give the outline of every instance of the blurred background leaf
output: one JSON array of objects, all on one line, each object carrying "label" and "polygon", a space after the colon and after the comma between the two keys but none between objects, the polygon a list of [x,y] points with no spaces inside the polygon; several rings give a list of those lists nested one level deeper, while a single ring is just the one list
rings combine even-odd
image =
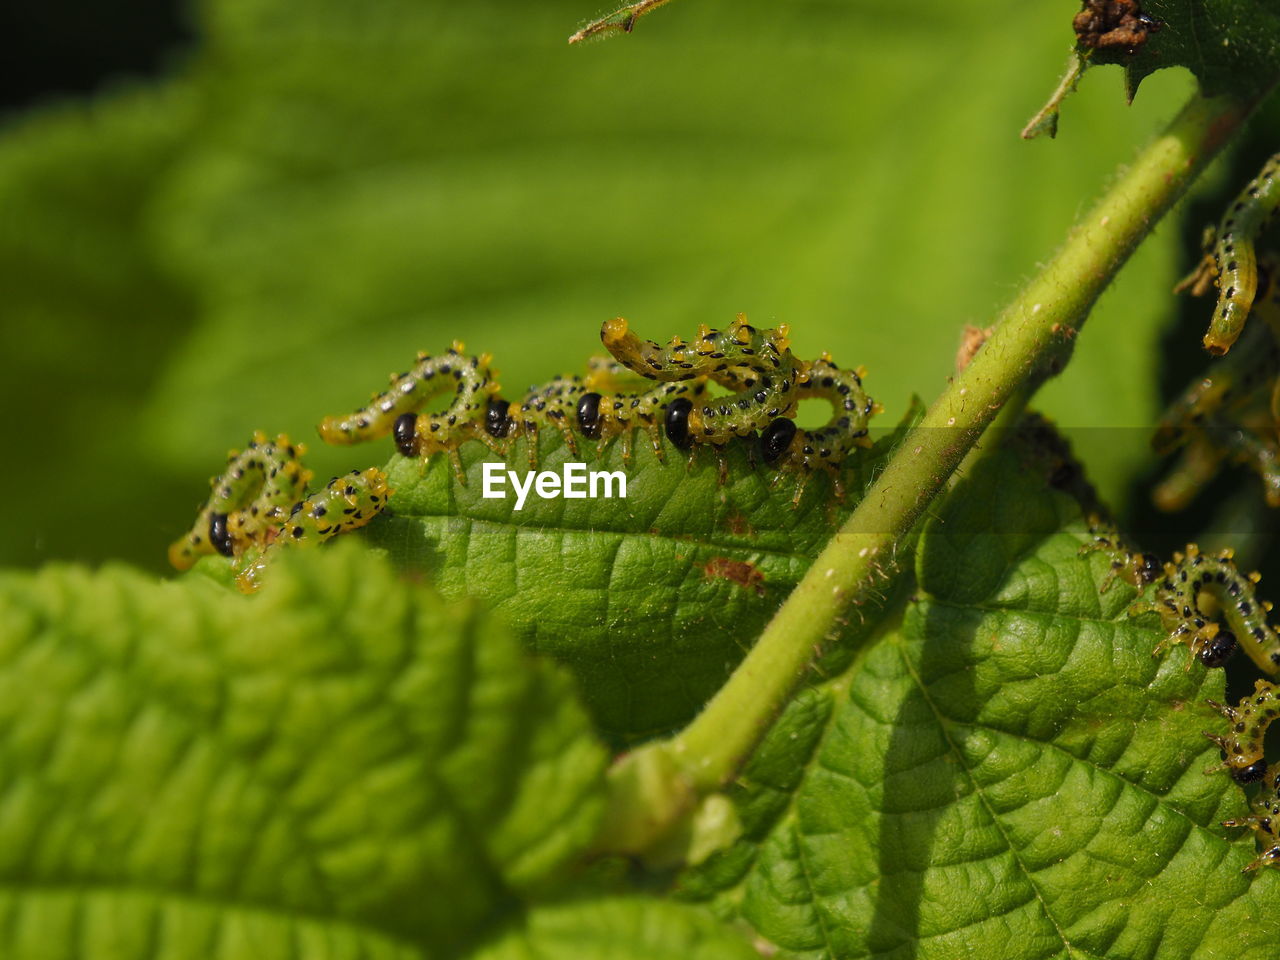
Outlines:
[{"label": "blurred background leaf", "polygon": [[[509,393],[583,363],[605,317],[627,315],[642,333],[660,339],[745,312],[757,323],[792,323],[797,352],[869,367],[868,386],[895,423],[914,391],[931,398],[949,375],[964,323],[983,325],[1048,254],[1102,183],[1174,110],[1193,86],[1183,70],[1154,74],[1134,107],[1125,107],[1118,70],[1092,70],[1069,105],[1057,142],[1021,142],[1018,131],[1046,94],[1073,42],[1074,2],[986,4],[982,15],[936,0],[902,11],[900,4],[702,0],[647,18],[632,37],[572,49],[564,39],[595,10],[570,1],[469,3],[206,0],[193,15],[199,40],[171,78],[10,117],[0,145],[0,287],[4,292],[2,401],[19,413],[0,495],[10,506],[0,564],[32,564],[50,557],[123,557],[160,571],[166,543],[187,525],[224,453],[258,428],[311,438],[320,416],[355,406],[415,354],[459,338],[494,353]],[[1180,253],[1177,232],[1163,229],[1145,246],[1090,320],[1068,372],[1045,392],[1042,405],[1065,426],[1146,426],[1157,411],[1157,343]],[[1076,445],[1108,497],[1151,459],[1143,446],[1094,430]],[[311,455],[319,474],[383,461],[388,450],[316,450]]]},{"label": "blurred background leaf", "polygon": [[[95,572],[64,564],[0,577],[0,760],[6,772],[0,806],[0,956],[7,958],[157,960],[161,957],[422,960],[460,957],[504,924],[519,925],[524,909],[563,891],[601,821],[606,757],[566,671],[530,657],[509,630],[473,603],[450,605],[349,541],[327,551],[295,551],[279,564],[272,589],[250,603],[198,576],[167,584],[117,564]],[[667,933],[658,943],[712,939],[709,920],[675,908],[651,912]],[[576,921],[556,911],[531,925],[589,937],[595,910],[583,909]],[[622,920],[645,911],[604,905]]]}]

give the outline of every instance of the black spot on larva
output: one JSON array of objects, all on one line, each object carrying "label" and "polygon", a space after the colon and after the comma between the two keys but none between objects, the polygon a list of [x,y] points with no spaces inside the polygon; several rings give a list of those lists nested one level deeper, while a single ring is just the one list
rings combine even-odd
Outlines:
[{"label": "black spot on larva", "polygon": [[488,402],[485,418],[485,429],[492,436],[499,439],[505,437],[509,430],[511,421],[508,415],[510,404],[506,401],[499,397],[493,397]]},{"label": "black spot on larva", "polygon": [[667,405],[665,417],[665,428],[667,436],[675,446],[681,449],[688,449],[692,444],[693,439],[690,434],[688,419],[693,407],[692,403],[686,398],[678,398]]},{"label": "black spot on larva", "polygon": [[1231,776],[1238,784],[1250,784],[1262,780],[1266,773],[1266,758],[1262,758],[1245,767],[1231,769]]},{"label": "black spot on larva", "polygon": [[601,425],[599,409],[602,397],[599,393],[591,392],[583,395],[578,404],[576,411],[577,422],[581,431],[587,438],[599,438]]},{"label": "black spot on larva", "polygon": [[232,545],[227,525],[228,515],[224,513],[217,513],[211,512],[209,519],[209,540],[211,544],[218,553],[229,557],[233,555]]},{"label": "black spot on larva", "polygon": [[416,432],[417,415],[413,413],[404,413],[396,419],[393,426],[393,435],[397,449],[401,454],[407,457],[415,456],[417,451]]},{"label": "black spot on larva", "polygon": [[1238,646],[1235,635],[1230,631],[1222,630],[1202,648],[1199,654],[1199,658],[1204,665],[1209,668],[1221,667],[1232,657]]},{"label": "black spot on larva", "polygon": [[797,428],[794,422],[787,418],[778,418],[771,422],[764,430],[761,435],[760,447],[763,459],[768,463],[776,462],[787,450],[796,434]]}]

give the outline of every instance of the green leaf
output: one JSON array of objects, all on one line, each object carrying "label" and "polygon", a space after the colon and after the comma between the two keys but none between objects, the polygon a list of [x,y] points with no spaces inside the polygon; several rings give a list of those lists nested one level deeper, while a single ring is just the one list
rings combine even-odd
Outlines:
[{"label": "green leaf", "polygon": [[[446,457],[435,458],[424,470],[418,461],[397,456],[386,467],[393,492],[390,511],[367,528],[367,540],[386,549],[397,564],[422,573],[447,596],[481,598],[504,617],[529,647],[571,666],[598,724],[615,737],[630,739],[669,729],[690,718],[718,688],[844,518],[906,425],[849,459],[844,472],[847,503],[836,505],[825,474],[811,478],[798,509],[791,506],[797,478],[786,475],[773,487],[775,472],[750,461],[746,442],[729,444],[726,455],[728,482],[721,486],[715,455],[704,449],[694,462],[664,439],[665,463],[660,465],[640,432],[632,463],[624,464],[617,441],[601,453],[581,440],[575,457],[554,431],[543,431],[538,469],[559,473],[565,461],[585,462],[587,470],[625,472],[626,498],[544,499],[532,493],[519,511],[509,481],[503,499],[485,499],[482,466],[494,456],[478,442],[462,446],[467,483],[458,485]],[[529,468],[523,441],[515,446],[503,467],[523,476]]]},{"label": "green leaf", "polygon": [[758,956],[741,934],[725,927],[703,910],[666,902],[636,898],[618,898],[533,909],[519,928],[473,955],[474,960],[554,960],[589,957],[593,960],[758,960]]},{"label": "green leaf", "polygon": [[1076,502],[1045,483],[1020,452],[1005,451],[980,462],[925,531],[917,553],[918,589],[900,624],[866,649],[845,674],[795,701],[745,772],[737,794],[745,838],[684,878],[685,895],[713,899],[720,912],[745,919],[785,956],[889,956],[907,952],[929,960],[975,956],[1151,958],[1272,957],[1280,930],[1280,874],[1240,872],[1254,856],[1254,840],[1218,823],[1245,810],[1243,794],[1223,772],[1204,773],[1219,757],[1200,732],[1221,723],[1204,699],[1223,697],[1222,673],[1189,663],[1185,647],[1157,660],[1150,653],[1161,634],[1154,617],[1127,618],[1132,591],[1119,585],[1100,595],[1104,557],[1078,555],[1085,531]]},{"label": "green leaf", "polygon": [[1147,0],[1141,11],[1160,23],[1158,28],[1147,33],[1145,41],[1133,48],[1121,45],[1099,48],[1087,53],[1092,63],[1118,64],[1124,67],[1127,97],[1132,101],[1142,81],[1158,68],[1184,66],[1195,74],[1206,97],[1232,92],[1248,97],[1259,95],[1280,73],[1280,9],[1267,0]]},{"label": "green leaf", "polygon": [[437,957],[474,943],[528,898],[551,890],[564,866],[587,846],[599,821],[604,755],[562,670],[530,659],[510,636],[472,606],[447,608],[434,594],[399,579],[374,555],[347,544],[282,559],[260,596],[243,598],[199,577],[164,585],[119,567],[92,573],[71,566],[0,578],[0,767],[0,955],[19,958],[101,956],[146,960],[160,956]]}]

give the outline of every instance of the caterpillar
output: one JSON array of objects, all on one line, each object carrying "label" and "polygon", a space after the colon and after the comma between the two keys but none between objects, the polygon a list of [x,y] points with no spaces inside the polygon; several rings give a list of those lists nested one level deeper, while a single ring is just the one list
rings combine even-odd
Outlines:
[{"label": "caterpillar", "polygon": [[1256,238],[1269,227],[1280,206],[1280,153],[1267,160],[1259,174],[1246,185],[1229,208],[1212,237],[1212,252],[1198,270],[1180,284],[1178,289],[1189,287],[1196,293],[1206,290],[1210,279],[1217,283],[1219,294],[1210,325],[1202,343],[1210,353],[1219,356],[1227,353],[1240,335],[1250,312],[1258,284],[1258,266],[1255,250]]},{"label": "caterpillar", "polygon": [[263,572],[279,553],[286,548],[316,544],[365,525],[384,509],[391,492],[388,488],[386,475],[376,467],[363,470],[353,470],[349,474],[331,479],[325,487],[293,505],[287,518],[261,549],[248,556],[236,579],[237,587],[244,593],[254,593],[261,585]]},{"label": "caterpillar", "polygon": [[776,419],[766,428],[761,437],[761,452],[765,462],[800,472],[801,478],[792,502],[798,502],[808,477],[816,469],[823,469],[830,475],[838,499],[843,497],[839,468],[853,448],[870,446],[868,424],[869,418],[881,409],[862,389],[863,369],[843,370],[835,365],[825,352],[818,360],[804,366],[799,380],[798,398],[827,400],[832,407],[832,416],[824,426],[813,430],[797,428],[792,420]]},{"label": "caterpillar", "polygon": [[1259,259],[1259,286],[1252,310],[1267,322],[1250,326],[1244,333],[1239,348],[1195,380],[1161,417],[1152,444],[1161,454],[1185,447],[1176,465],[1153,492],[1153,500],[1160,509],[1170,511],[1184,508],[1217,474],[1226,461],[1248,466],[1261,478],[1268,505],[1280,507],[1280,349],[1280,259],[1269,253]]},{"label": "caterpillar", "polygon": [[1243,818],[1223,821],[1223,827],[1249,827],[1261,844],[1260,854],[1243,869],[1247,872],[1254,871],[1263,866],[1280,866],[1280,767],[1266,767],[1265,762],[1259,761],[1263,764],[1262,773],[1253,779],[1263,781],[1263,787],[1251,801],[1249,815]]},{"label": "caterpillar", "polygon": [[291,443],[285,434],[271,440],[258,431],[243,451],[231,451],[225,472],[211,481],[212,495],[198,511],[194,525],[168,548],[169,561],[177,570],[187,570],[203,555],[220,554],[234,560],[238,586],[247,593],[257,589],[262,570],[284,544],[313,544],[364,525],[385,507],[388,494],[385,474],[374,468],[332,480],[322,491],[304,497],[313,472],[301,466],[305,445]]},{"label": "caterpillar", "polygon": [[[448,451],[458,479],[466,482],[455,450],[464,439],[478,439],[500,453],[502,449],[495,441],[505,435],[504,405],[497,397],[499,387],[490,368],[491,358],[487,353],[477,357],[464,357],[465,345],[456,340],[448,351],[436,357],[420,352],[413,368],[391,378],[390,389],[375,395],[370,404],[344,416],[327,416],[318,427],[322,439],[331,444],[349,444],[377,439],[393,432],[397,447],[403,455],[427,457],[438,451]],[[452,403],[442,413],[418,414],[427,402],[451,389],[455,392]]]},{"label": "caterpillar", "polygon": [[1109,570],[1099,589],[1104,593],[1117,578],[1127,582],[1141,593],[1154,583],[1154,599],[1135,603],[1129,610],[1134,614],[1154,609],[1167,633],[1152,652],[1157,656],[1172,644],[1187,643],[1194,654],[1208,667],[1222,666],[1240,647],[1265,673],[1280,674],[1280,637],[1266,619],[1273,605],[1256,597],[1257,572],[1243,576],[1232,562],[1233,552],[1226,548],[1214,556],[1203,554],[1194,543],[1162,565],[1155,555],[1130,551],[1122,543],[1115,530],[1095,519],[1090,526],[1091,539],[1080,548],[1080,552],[1101,551],[1109,556]]},{"label": "caterpillar", "polygon": [[[1164,624],[1171,632],[1156,652],[1168,644],[1188,642],[1195,654],[1203,656],[1204,651],[1232,648],[1238,643],[1260,668],[1271,674],[1280,673],[1280,639],[1266,620],[1272,604],[1256,599],[1254,587],[1260,578],[1256,572],[1243,577],[1232,562],[1233,552],[1226,548],[1213,557],[1203,554],[1191,543],[1184,553],[1174,553],[1173,562],[1165,564],[1164,575],[1156,584],[1155,606]],[[1208,595],[1219,609],[1230,630],[1222,629],[1202,603],[1203,595]]]},{"label": "caterpillar", "polygon": [[1254,783],[1261,779],[1266,771],[1264,755],[1264,738],[1271,723],[1280,713],[1280,689],[1265,679],[1258,679],[1255,684],[1254,694],[1243,696],[1235,707],[1208,701],[1231,723],[1231,731],[1226,736],[1206,733],[1207,737],[1218,745],[1226,757],[1224,764],[1236,781],[1242,784]]},{"label": "caterpillar", "polygon": [[199,510],[194,525],[169,547],[168,556],[171,565],[179,570],[187,570],[202,556],[216,553],[230,557],[243,552],[253,543],[261,543],[272,529],[282,521],[293,504],[300,499],[313,474],[302,466],[300,458],[305,451],[304,444],[293,444],[284,433],[271,442],[261,431],[255,433],[244,450],[230,452],[225,472],[210,481],[213,491],[209,499]]}]

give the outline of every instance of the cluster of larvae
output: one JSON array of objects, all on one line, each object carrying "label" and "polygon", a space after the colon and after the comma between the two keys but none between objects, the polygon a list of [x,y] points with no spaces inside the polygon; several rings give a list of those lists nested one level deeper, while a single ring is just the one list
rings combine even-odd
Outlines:
[{"label": "cluster of larvae", "polygon": [[[1096,521],[1081,552],[1102,551],[1109,557],[1110,566],[1101,588],[1104,592],[1118,577],[1142,592],[1154,586],[1153,599],[1136,602],[1129,610],[1134,615],[1155,610],[1167,634],[1152,652],[1157,656],[1171,645],[1185,643],[1206,667],[1222,667],[1237,649],[1242,649],[1259,668],[1271,675],[1280,674],[1280,637],[1267,621],[1273,604],[1256,599],[1257,572],[1242,576],[1234,563],[1230,549],[1208,556],[1192,544],[1163,565],[1154,555],[1128,551],[1113,528]],[[1224,753],[1223,766],[1240,785],[1264,781],[1263,789],[1250,801],[1250,815],[1240,820],[1225,821],[1226,826],[1249,826],[1257,835],[1263,851],[1247,868],[1280,864],[1280,765],[1267,765],[1263,749],[1265,734],[1272,720],[1280,715],[1280,687],[1266,679],[1258,679],[1254,691],[1235,706],[1210,702],[1230,723],[1226,734],[1205,733]]]},{"label": "cluster of larvae", "polygon": [[365,525],[384,508],[390,495],[385,474],[374,467],[332,479],[316,493],[306,494],[313,473],[301,464],[305,445],[292,443],[283,433],[273,441],[258,431],[243,451],[230,451],[225,472],[211,480],[212,491],[191,528],[170,546],[168,554],[171,565],[180,570],[190,569],[201,556],[218,554],[235,560],[237,586],[245,593],[259,589],[263,570],[275,554],[285,547],[312,545]]},{"label": "cluster of larvae", "polygon": [[[354,413],[324,418],[318,429],[326,443],[349,444],[391,436],[401,455],[423,459],[447,452],[459,481],[466,482],[457,449],[468,440],[480,441],[505,459],[517,439],[525,438],[530,466],[536,466],[539,431],[555,429],[575,457],[581,437],[605,445],[616,438],[628,463],[636,428],[645,432],[659,461],[664,459],[663,434],[677,449],[720,448],[735,438],[747,439],[764,463],[798,476],[793,504],[799,502],[809,476],[818,469],[830,474],[837,496],[842,496],[841,468],[852,451],[869,445],[868,421],[880,408],[862,389],[862,371],[839,368],[826,353],[814,361],[800,361],[790,350],[787,328],[756,329],[741,316],[721,331],[703,326],[691,342],[677,337],[664,346],[638,338],[621,317],[604,323],[600,336],[612,359],[593,358],[586,376],[568,375],[531,388],[520,402],[502,400],[489,355],[468,356],[460,342],[439,356],[420,354],[412,369],[392,376],[390,387]],[[225,472],[211,481],[212,492],[190,529],[170,547],[169,558],[175,568],[187,570],[203,555],[219,554],[233,559],[240,589],[255,591],[271,558],[286,547],[318,543],[364,525],[385,508],[390,494],[385,473],[373,468],[338,477],[317,493],[306,494],[312,473],[302,466],[303,445],[258,433],[243,451],[232,451]],[[802,399],[827,401],[833,413],[823,427],[800,429],[794,419]],[[430,413],[423,408],[444,395],[450,397],[444,410]],[[721,456],[721,480],[727,469]]]},{"label": "cluster of larvae", "polygon": [[[807,479],[816,469],[828,473],[841,496],[840,469],[852,451],[868,445],[868,420],[879,408],[863,389],[861,370],[840,368],[825,354],[813,362],[797,359],[790,350],[787,327],[756,329],[740,316],[721,331],[702,326],[691,341],[676,337],[665,345],[639,338],[622,317],[604,322],[600,338],[613,359],[593,359],[586,376],[568,375],[529,389],[521,401],[504,400],[488,355],[466,356],[461,343],[439,356],[420,354],[412,369],[393,376],[389,388],[352,414],[325,418],[319,433],[328,443],[349,444],[391,436],[402,455],[425,458],[442,451],[451,457],[458,480],[465,482],[457,451],[460,443],[474,438],[505,458],[516,439],[526,438],[530,467],[536,465],[539,431],[558,430],[571,454],[577,456],[579,437],[597,441],[600,447],[618,438],[625,462],[630,460],[635,430],[644,431],[658,460],[664,459],[662,436],[684,451],[703,445],[718,449],[735,438],[750,438],[764,463],[799,476],[794,502],[798,502]],[[801,400],[825,400],[833,411],[827,423],[815,429],[799,428],[794,420]],[[422,412],[426,402],[448,392],[453,398],[442,412]],[[713,396],[712,385],[729,392]]]}]

